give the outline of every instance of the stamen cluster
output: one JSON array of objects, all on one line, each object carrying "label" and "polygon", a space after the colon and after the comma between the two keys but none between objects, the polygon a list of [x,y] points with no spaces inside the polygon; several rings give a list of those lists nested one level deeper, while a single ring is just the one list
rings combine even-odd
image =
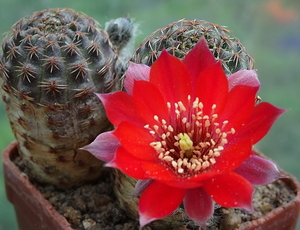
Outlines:
[{"label": "stamen cluster", "polygon": [[168,101],[167,105],[169,110],[169,114],[175,114],[175,120],[170,119],[168,123],[165,119],[161,119],[155,115],[154,120],[158,123],[150,128],[149,124],[145,126],[156,140],[150,144],[156,151],[158,155],[158,159],[163,163],[169,166],[179,174],[188,176],[196,174],[208,169],[212,165],[216,163],[216,158],[220,156],[225,145],[228,143],[227,138],[228,134],[234,134],[235,130],[232,128],[228,131],[223,131],[228,124],[227,119],[220,124],[217,122],[218,114],[214,112],[217,106],[213,103],[211,115],[204,114],[203,109],[203,104],[197,97],[191,104],[191,97],[188,95],[188,104],[187,108],[181,101],[174,103],[174,107]]}]

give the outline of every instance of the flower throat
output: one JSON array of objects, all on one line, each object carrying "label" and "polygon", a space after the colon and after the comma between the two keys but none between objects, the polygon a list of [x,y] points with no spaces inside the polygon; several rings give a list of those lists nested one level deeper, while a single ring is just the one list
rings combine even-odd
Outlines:
[{"label": "flower throat", "polygon": [[216,158],[220,156],[225,144],[227,144],[227,138],[228,134],[234,134],[235,130],[232,128],[228,131],[224,131],[226,126],[229,125],[227,119],[220,124],[217,122],[218,114],[215,113],[216,105],[212,104],[212,110],[210,115],[203,114],[203,104],[197,97],[192,103],[189,95],[188,100],[189,107],[187,109],[181,101],[174,103],[173,108],[169,102],[166,104],[169,110],[169,114],[175,114],[174,117],[169,124],[166,120],[162,119],[155,115],[154,119],[158,124],[151,126],[147,125],[145,126],[156,140],[150,144],[157,152],[159,160],[173,169],[176,173],[189,176],[202,172],[207,169],[212,165],[216,163]]}]

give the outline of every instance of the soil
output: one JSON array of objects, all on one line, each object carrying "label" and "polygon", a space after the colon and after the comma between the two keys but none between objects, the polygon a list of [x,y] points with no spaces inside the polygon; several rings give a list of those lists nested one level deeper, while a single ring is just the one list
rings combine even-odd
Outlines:
[{"label": "soil", "polygon": [[[42,185],[33,180],[31,181],[51,204],[55,207],[58,212],[66,218],[74,230],[139,230],[138,221],[132,219],[127,216],[125,211],[120,208],[113,191],[114,181],[110,168],[104,168],[98,183],[84,185],[80,187],[64,191],[58,190],[51,186]],[[262,186],[255,186],[255,192],[253,200],[254,212],[248,212],[241,209],[229,209],[216,205],[213,217],[207,222],[207,230],[232,230],[236,227],[245,222],[260,218],[275,208],[288,202],[295,197],[295,192],[285,184],[283,180],[275,181],[277,182]],[[179,208],[174,214],[174,216],[180,216],[180,224],[178,224],[178,217],[176,224],[164,228],[160,225],[161,221],[155,221],[144,227],[143,230],[198,230],[199,226],[195,223],[187,218],[182,208]],[[19,157],[14,161],[22,171],[26,173],[26,168]]]}]

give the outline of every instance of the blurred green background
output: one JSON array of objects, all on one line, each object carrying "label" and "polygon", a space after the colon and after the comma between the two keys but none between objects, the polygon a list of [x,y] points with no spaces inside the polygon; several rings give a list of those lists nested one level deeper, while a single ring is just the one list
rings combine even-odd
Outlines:
[{"label": "blurred green background", "polygon": [[[258,74],[262,84],[259,94],[263,101],[267,101],[279,107],[289,110],[278,120],[269,133],[257,146],[259,150],[276,161],[280,167],[289,172],[300,180],[300,89],[300,2],[296,0],[197,0],[168,0],[164,1],[152,0],[86,0],[82,1],[74,0],[0,0],[0,40],[4,37],[3,33],[9,30],[12,25],[19,19],[36,11],[50,8],[67,7],[83,12],[96,19],[104,27],[105,22],[118,17],[128,15],[138,23],[140,32],[136,41],[136,45],[153,31],[179,19],[201,19],[228,27],[241,41],[255,61],[255,66],[258,70]],[[0,164],[0,230],[16,230],[17,226],[13,209],[6,199],[2,169]],[[14,138],[12,134],[5,113],[4,106],[1,100],[0,105],[0,149],[5,148]],[[300,226],[296,229],[300,230]]]}]

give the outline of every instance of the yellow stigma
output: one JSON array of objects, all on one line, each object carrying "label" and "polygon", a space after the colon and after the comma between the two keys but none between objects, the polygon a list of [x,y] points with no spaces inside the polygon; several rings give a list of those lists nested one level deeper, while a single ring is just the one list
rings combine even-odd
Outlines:
[{"label": "yellow stigma", "polygon": [[179,145],[182,151],[183,149],[184,151],[184,152],[187,158],[191,158],[192,156],[193,145],[193,141],[190,138],[188,134],[184,133],[184,134],[181,133],[178,135],[179,139]]}]

